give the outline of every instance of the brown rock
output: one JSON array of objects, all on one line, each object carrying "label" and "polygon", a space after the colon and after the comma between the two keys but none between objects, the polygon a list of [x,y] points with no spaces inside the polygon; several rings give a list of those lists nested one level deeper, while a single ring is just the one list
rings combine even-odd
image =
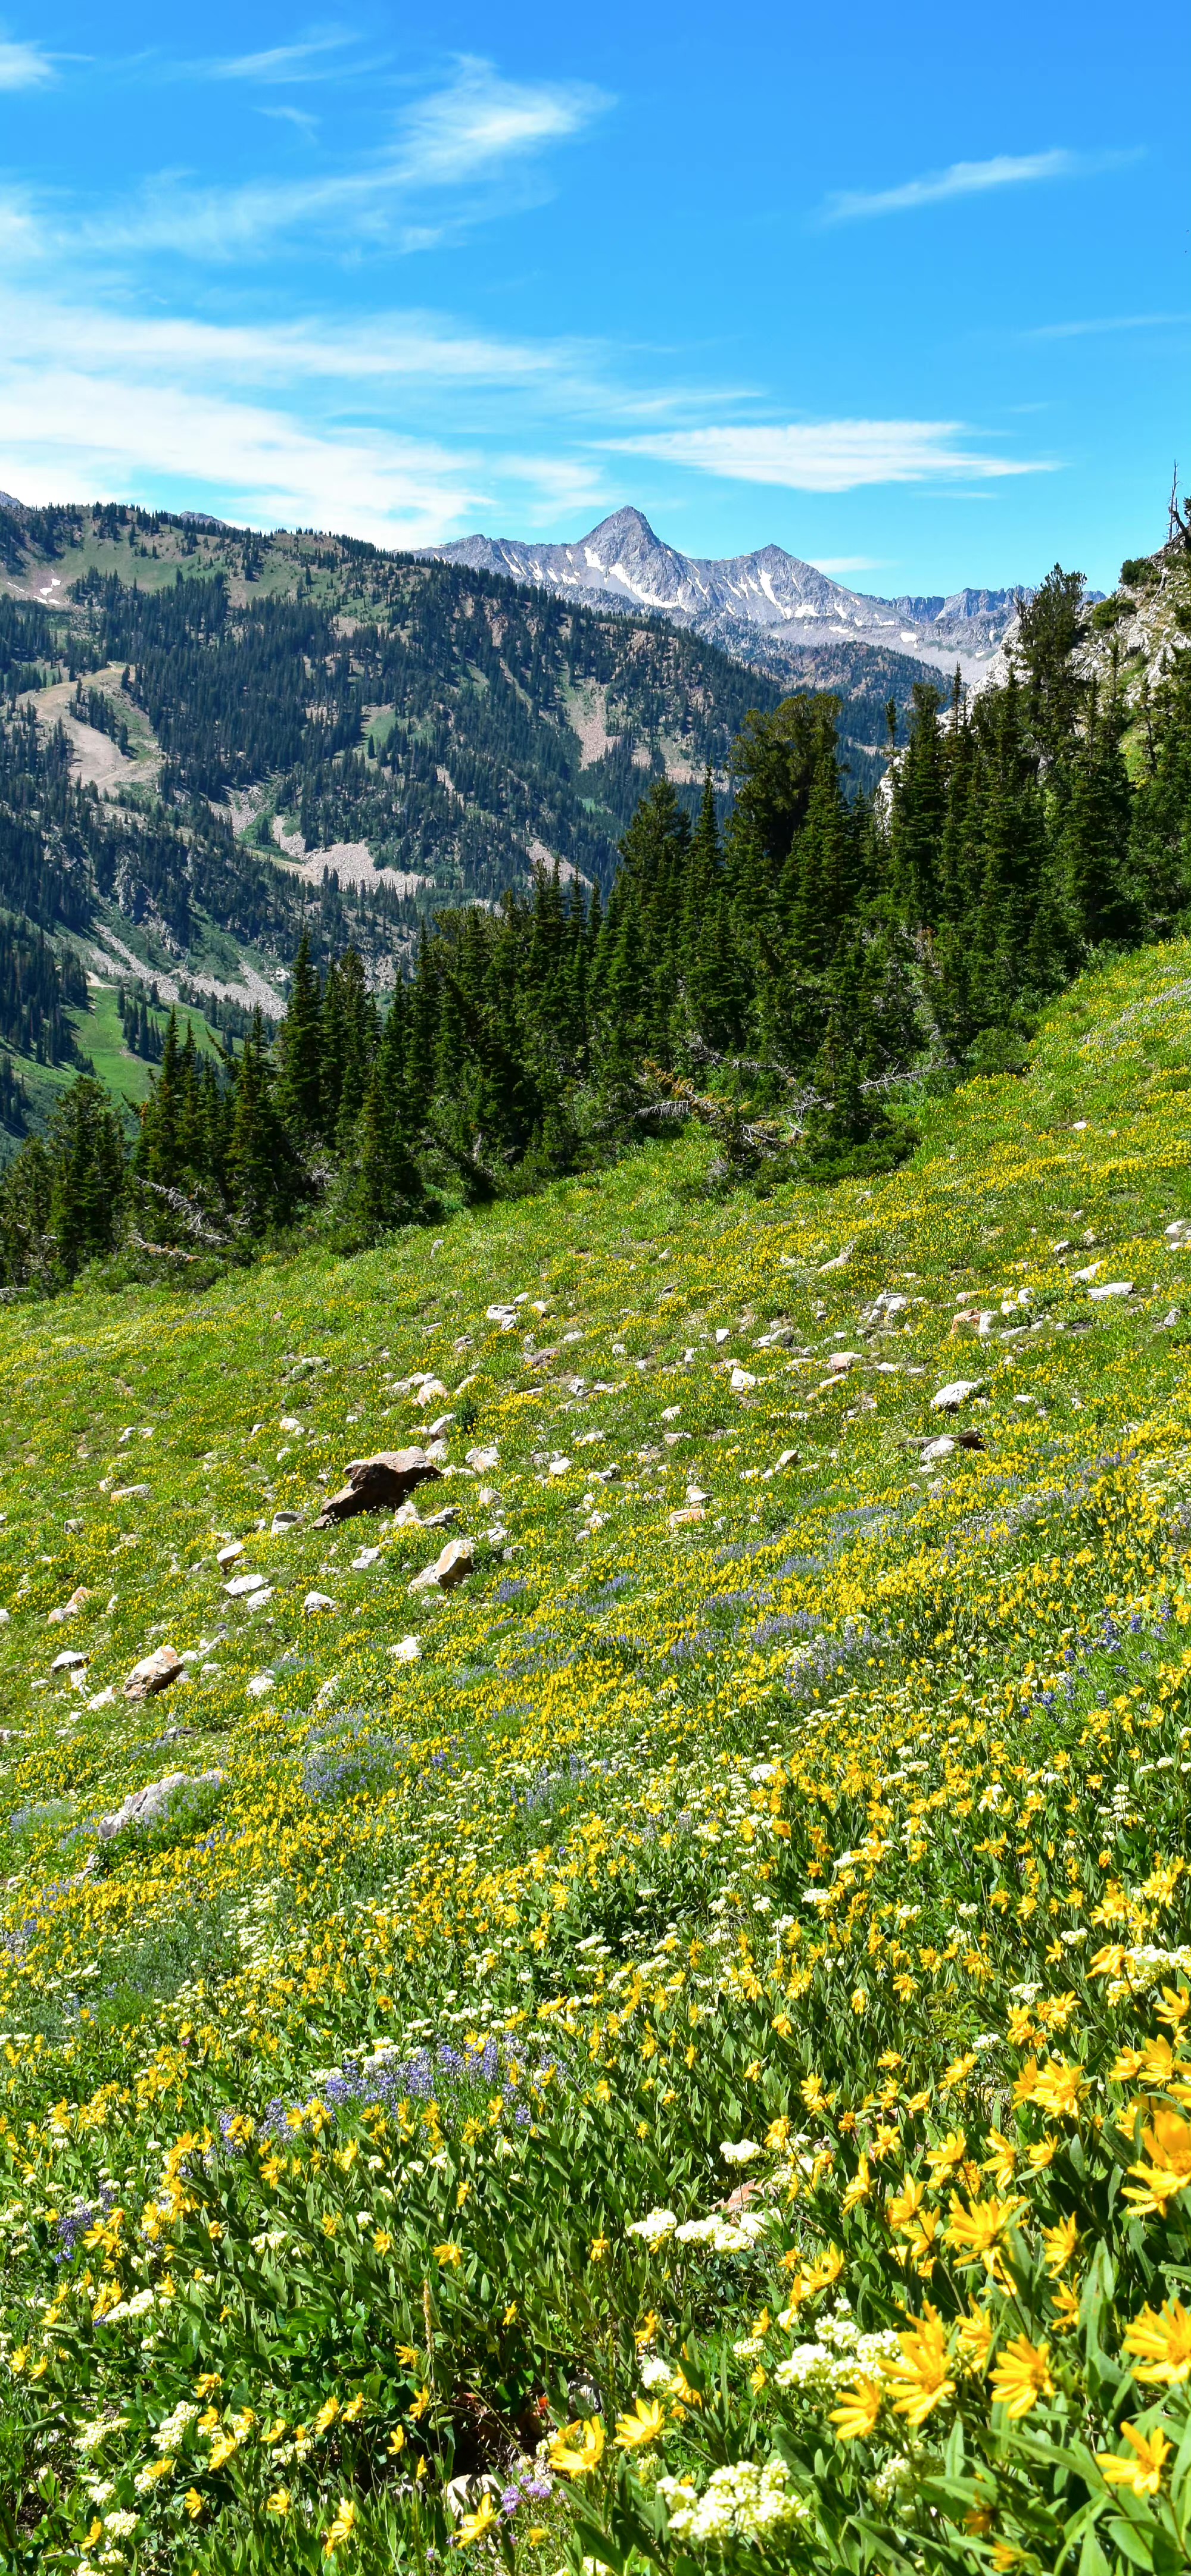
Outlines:
[{"label": "brown rock", "polygon": [[349,1462],[345,1470],[348,1483],[326,1501],[314,1526],[326,1526],[363,1512],[401,1505],[420,1483],[438,1478],[439,1469],[420,1446],[393,1452],[379,1453],[370,1458]]},{"label": "brown rock", "polygon": [[185,1669],[179,1654],[171,1645],[164,1645],[143,1659],[133,1668],[124,1685],[124,1696],[133,1701],[141,1701],[159,1692],[184,1675]]}]

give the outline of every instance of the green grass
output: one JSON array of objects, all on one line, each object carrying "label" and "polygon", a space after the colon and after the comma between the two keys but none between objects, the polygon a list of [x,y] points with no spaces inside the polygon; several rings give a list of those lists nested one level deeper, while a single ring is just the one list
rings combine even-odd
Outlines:
[{"label": "green grass", "polygon": [[[1050,1014],[1028,1071],[920,1104],[914,1160],[873,1181],[709,1197],[701,1135],[343,1262],[315,1250],[223,1279],[194,1297],[140,1287],[0,1310],[0,1604],[3,2139],[10,2564],[81,2568],[118,2546],[133,2569],[429,2568],[452,2542],[490,2559],[485,2492],[519,2486],[503,2544],[517,2568],[893,2570],[1031,2568],[1184,2564],[1187,2386],[1137,2382],[1128,2329],[1191,2278],[1183,2181],[1147,2195],[1138,2168],[1191,2156],[1175,2043],[1188,2010],[1186,1532],[1191,1517],[1190,1262],[1164,1231],[1191,1210],[1191,947],[1171,946],[1089,978]],[[382,1515],[318,1531],[314,1513],[348,1459],[404,1444],[465,1407],[444,1430],[446,1474],[417,1499],[460,1515],[440,1530]],[[136,1786],[219,1771],[196,1823],[106,1844],[97,1827]],[[1170,2441],[1151,2491],[1105,2483],[1123,2420]],[[132,1664],[162,1642],[190,1655],[189,1678],[142,1704],[123,1697]],[[473,1572],[446,1595],[408,1587],[456,1531],[474,1539]],[[856,2381],[868,2382],[853,2439],[831,2417]],[[224,1588],[242,1570],[266,1579],[260,1611]],[[991,2228],[992,2263],[966,2258],[967,2225]],[[82,1689],[51,1665],[62,1649],[88,1656]],[[923,1460],[923,1443],[964,1431],[980,1443]],[[953,1417],[931,1400],[952,1379],[972,1384]],[[523,1296],[510,1332],[487,1308]],[[441,1381],[421,1409],[410,1373]]]}]

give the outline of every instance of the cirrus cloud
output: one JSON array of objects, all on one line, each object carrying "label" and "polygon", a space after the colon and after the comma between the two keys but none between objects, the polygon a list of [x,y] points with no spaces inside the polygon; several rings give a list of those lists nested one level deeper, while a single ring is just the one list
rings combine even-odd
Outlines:
[{"label": "cirrus cloud", "polygon": [[1025,155],[1000,154],[980,161],[961,161],[884,189],[835,192],[826,201],[816,220],[823,226],[878,217],[964,197],[1040,182],[1096,175],[1138,159],[1135,151],[1080,153],[1062,147]]},{"label": "cirrus cloud", "polygon": [[1044,462],[1012,460],[975,451],[958,443],[966,434],[962,422],[940,421],[838,419],[812,423],[780,425],[742,425],[659,432],[608,443],[620,452],[646,455],[729,479],[811,492],[838,493],[866,485],[919,483],[960,478],[986,480],[1050,470]]}]

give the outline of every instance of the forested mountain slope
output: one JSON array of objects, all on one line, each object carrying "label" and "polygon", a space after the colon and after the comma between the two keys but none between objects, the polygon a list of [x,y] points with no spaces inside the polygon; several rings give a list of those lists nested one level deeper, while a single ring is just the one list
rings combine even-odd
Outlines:
[{"label": "forested mountain slope", "polygon": [[[1050,1011],[1027,1070],[924,1104],[917,1156],[890,1175],[711,1197],[703,1135],[392,1241],[345,1267],[320,1250],[219,1280],[198,1299],[149,1287],[0,1312],[3,1875],[0,2531],[13,2573],[151,2563],[175,2576],[423,2569],[446,2556],[547,2576],[588,2556],[629,2576],[1031,2569],[1175,2570],[1187,2562],[1191,1931],[1187,1856],[1191,949],[1176,940],[1087,977]],[[427,1472],[406,1506],[319,1525],[347,1461],[417,1444]]]}]

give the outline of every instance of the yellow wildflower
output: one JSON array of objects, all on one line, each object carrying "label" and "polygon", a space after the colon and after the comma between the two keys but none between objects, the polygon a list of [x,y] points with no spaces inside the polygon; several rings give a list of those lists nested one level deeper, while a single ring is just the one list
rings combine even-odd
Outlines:
[{"label": "yellow wildflower", "polygon": [[1127,2329],[1123,2338],[1124,2349],[1145,2367],[1135,2367],[1133,2375],[1139,2383],[1174,2386],[1191,2377],[1191,2315],[1178,2299],[1165,2303],[1157,2315],[1147,2304]]},{"label": "yellow wildflower", "polygon": [[948,2357],[945,2330],[939,2317],[929,2310],[925,2318],[909,2332],[899,2336],[900,2354],[883,2365],[895,2412],[904,2417],[915,2431],[919,2429],[935,2406],[954,2393],[954,2381],[948,2376]]},{"label": "yellow wildflower", "polygon": [[1158,2427],[1147,2435],[1137,2425],[1125,2424],[1120,2429],[1124,2439],[1129,2443],[1133,2456],[1098,2453],[1095,2458],[1106,2483],[1111,2486],[1128,2488],[1139,2499],[1159,2493],[1164,2467],[1173,2447]]},{"label": "yellow wildflower", "polygon": [[1142,2146],[1150,2162],[1140,2161],[1128,2168],[1142,2188],[1125,2187],[1123,2196],[1141,2215],[1155,2211],[1164,2217],[1168,2203],[1191,2184],[1191,2126],[1177,2112],[1159,2109],[1142,2135]]},{"label": "yellow wildflower", "polygon": [[324,2554],[329,2556],[343,2543],[349,2540],[356,2523],[358,2510],[355,2504],[346,2498],[341,2498],[339,2506],[324,2543]]},{"label": "yellow wildflower", "polygon": [[292,2501],[292,2491],[283,2487],[278,2487],[267,2497],[267,2512],[283,2518],[290,2512]]},{"label": "yellow wildflower", "polygon": [[666,2411],[660,2403],[637,2396],[633,2415],[623,2414],[616,2419],[615,2446],[629,2452],[646,2447],[659,2439],[666,2423]]},{"label": "yellow wildflower", "polygon": [[837,2427],[837,2439],[844,2441],[870,2437],[880,2415],[884,2393],[879,2383],[871,2378],[862,2378],[851,2388],[844,2391],[840,2405],[831,2412],[830,2421]]},{"label": "yellow wildflower", "polygon": [[566,2429],[552,2436],[549,2453],[551,2466],[559,2473],[568,2477],[589,2475],[598,2467],[605,2447],[604,2426],[595,2418],[569,2424]]},{"label": "yellow wildflower", "polygon": [[485,2491],[476,2510],[463,2516],[458,2526],[456,2537],[460,2544],[466,2546],[485,2537],[492,2530],[498,2519],[497,2512],[490,2493]]},{"label": "yellow wildflower", "polygon": [[1049,2367],[1049,2345],[1036,2345],[1023,2333],[1010,2341],[1002,2350],[991,2383],[994,2401],[1003,2404],[1009,2417],[1016,2421],[1032,2410],[1039,2397],[1053,2395],[1054,2389]]}]

